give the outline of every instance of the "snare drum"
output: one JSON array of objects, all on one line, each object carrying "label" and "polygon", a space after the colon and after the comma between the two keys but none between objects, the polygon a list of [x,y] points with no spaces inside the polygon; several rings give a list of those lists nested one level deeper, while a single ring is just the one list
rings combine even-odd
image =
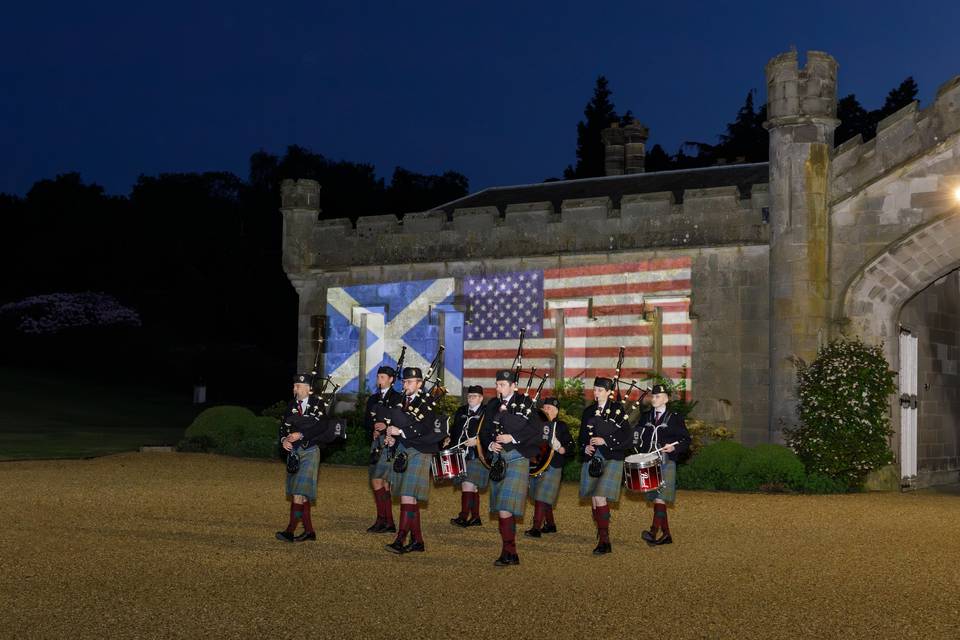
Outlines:
[{"label": "snare drum", "polygon": [[628,455],[624,461],[624,483],[629,490],[637,492],[648,492],[658,490],[663,484],[660,455],[656,453]]},{"label": "snare drum", "polygon": [[467,472],[466,451],[462,448],[451,448],[439,452],[433,455],[431,459],[431,470],[435,481],[458,478],[466,476]]}]

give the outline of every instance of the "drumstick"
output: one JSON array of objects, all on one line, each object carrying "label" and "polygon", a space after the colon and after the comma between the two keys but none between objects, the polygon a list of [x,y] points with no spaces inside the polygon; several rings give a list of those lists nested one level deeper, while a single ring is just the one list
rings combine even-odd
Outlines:
[{"label": "drumstick", "polygon": [[680,443],[677,441],[671,443],[652,452],[650,453],[658,453],[664,450],[666,447],[671,446],[675,446]]}]

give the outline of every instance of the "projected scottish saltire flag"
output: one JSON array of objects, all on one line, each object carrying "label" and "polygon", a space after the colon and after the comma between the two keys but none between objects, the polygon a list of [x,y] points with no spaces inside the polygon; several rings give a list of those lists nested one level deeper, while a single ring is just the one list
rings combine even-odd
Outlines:
[{"label": "projected scottish saltire flag", "polygon": [[444,358],[444,383],[451,393],[460,393],[462,372],[462,346],[463,314],[452,307],[455,285],[454,278],[361,285],[328,289],[327,295],[327,331],[324,362],[325,372],[348,393],[358,393],[363,378],[367,392],[375,388],[376,372],[381,364],[395,365],[403,346],[407,347],[405,366],[418,366],[425,370],[436,353],[442,337],[446,351]]},{"label": "projected scottish saltire flag", "polygon": [[445,345],[444,381],[450,392],[458,395],[464,385],[481,384],[490,394],[496,371],[509,366],[515,357],[520,329],[525,327],[524,364],[556,376],[584,378],[589,388],[594,376],[612,374],[620,345],[627,348],[622,377],[627,380],[647,377],[654,366],[653,310],[663,312],[660,341],[663,375],[691,384],[692,332],[689,314],[691,258],[681,257],[541,270],[520,271],[433,280],[362,285],[328,289],[328,328],[324,369],[349,392],[356,392],[365,377],[367,390],[373,389],[377,367],[383,363],[394,364],[402,346],[408,346],[406,364],[425,368],[441,343]]}]

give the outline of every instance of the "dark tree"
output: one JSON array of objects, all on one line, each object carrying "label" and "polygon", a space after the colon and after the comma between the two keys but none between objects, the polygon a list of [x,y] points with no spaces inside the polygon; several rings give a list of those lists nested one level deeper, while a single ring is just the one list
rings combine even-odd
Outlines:
[{"label": "dark tree", "polygon": [[614,122],[621,123],[621,118],[617,114],[611,98],[612,94],[605,76],[601,75],[597,78],[593,96],[584,109],[584,119],[577,124],[577,146],[576,153],[577,161],[575,166],[568,166],[564,171],[564,179],[575,179],[605,176],[604,147],[600,133]]},{"label": "dark tree", "polygon": [[386,190],[386,204],[383,213],[399,213],[425,211],[466,195],[468,190],[468,179],[458,172],[448,171],[441,175],[426,175],[413,172],[398,166],[394,172],[390,185]]},{"label": "dark tree", "polygon": [[759,162],[767,161],[769,153],[769,136],[763,124],[766,118],[766,105],[762,106],[758,111],[754,107],[754,90],[750,90],[746,97],[744,105],[740,108],[734,121],[727,124],[726,133],[719,136],[721,143],[712,149],[717,161],[724,160],[728,163]]},{"label": "dark tree", "polygon": [[669,170],[674,168],[672,159],[659,144],[655,144],[647,153],[645,159],[645,172],[653,172]]},{"label": "dark tree", "polygon": [[834,133],[834,144],[838,146],[859,134],[866,140],[873,136],[875,129],[875,124],[872,119],[871,114],[867,112],[859,102],[854,94],[850,94],[837,101],[837,117],[840,123]]}]

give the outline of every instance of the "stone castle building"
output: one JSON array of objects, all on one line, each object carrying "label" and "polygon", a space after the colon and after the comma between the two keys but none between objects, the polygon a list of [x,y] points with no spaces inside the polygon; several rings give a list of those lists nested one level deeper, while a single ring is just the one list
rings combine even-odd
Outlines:
[{"label": "stone castle building", "polygon": [[[880,122],[876,138],[865,143],[859,137],[834,147],[838,63],[826,53],[809,52],[802,67],[795,52],[775,56],[766,66],[770,163],[651,173],[642,172],[647,131],[640,123],[604,132],[607,177],[486,189],[427,212],[333,220],[318,220],[318,184],[310,180],[286,181],[282,187],[284,267],[300,298],[300,363],[312,362],[317,333],[325,334],[325,370],[360,389],[382,359],[395,358],[401,346],[409,346],[407,362],[426,363],[440,343],[453,355],[445,369],[454,392],[472,375],[481,381],[492,369],[509,365],[516,347],[500,345],[512,326],[490,321],[482,287],[508,287],[515,273],[539,282],[531,304],[542,312],[530,357],[555,376],[589,375],[615,365],[615,340],[629,344],[624,378],[640,378],[652,371],[687,381],[701,419],[730,425],[745,444],[782,440],[782,429],[795,423],[795,365],[814,358],[819,344],[844,333],[882,344],[902,394],[891,402],[895,452],[905,484],[920,485],[957,480],[960,469],[960,107],[960,75],[945,83],[926,110],[911,104]],[[530,314],[521,299],[511,313]]]}]

